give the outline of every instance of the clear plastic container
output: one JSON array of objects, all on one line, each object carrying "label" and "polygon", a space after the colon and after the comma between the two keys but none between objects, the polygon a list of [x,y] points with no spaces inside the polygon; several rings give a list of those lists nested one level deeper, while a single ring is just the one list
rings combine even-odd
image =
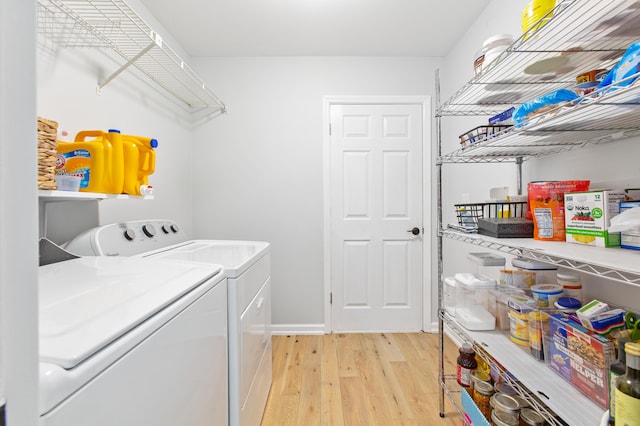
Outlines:
[{"label": "clear plastic container", "polygon": [[445,277],[443,280],[443,301],[444,307],[447,313],[455,317],[456,281],[454,277]]},{"label": "clear plastic container", "polygon": [[511,260],[512,267],[522,270],[535,272],[535,284],[550,283],[556,281],[557,271],[558,268],[554,265],[539,261],[521,258],[515,258]]},{"label": "clear plastic container", "polygon": [[490,291],[496,288],[496,281],[484,275],[472,273],[459,273],[455,274],[456,286],[456,319],[461,325],[469,330],[491,330],[495,329],[495,316],[490,313]]}]

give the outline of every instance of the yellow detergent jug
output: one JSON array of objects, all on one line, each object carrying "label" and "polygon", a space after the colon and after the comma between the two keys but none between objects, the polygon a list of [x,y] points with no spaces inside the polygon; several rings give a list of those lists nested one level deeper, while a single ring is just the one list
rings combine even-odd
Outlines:
[{"label": "yellow detergent jug", "polygon": [[123,193],[133,195],[143,195],[149,193],[148,176],[152,174],[155,170],[155,162],[156,156],[155,149],[158,145],[157,139],[142,136],[126,135],[122,135],[122,139],[124,158],[124,184]]},{"label": "yellow detergent jug", "polygon": [[81,176],[80,188],[81,192],[109,193],[116,194],[122,193],[124,176],[123,172],[124,168],[121,135],[116,129],[106,132],[99,130],[88,130],[77,133],[74,142],[58,141],[56,174]]}]

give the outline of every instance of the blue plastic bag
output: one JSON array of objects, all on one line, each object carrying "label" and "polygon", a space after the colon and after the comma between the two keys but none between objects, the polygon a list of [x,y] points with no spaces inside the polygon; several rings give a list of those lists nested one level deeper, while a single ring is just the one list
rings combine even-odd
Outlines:
[{"label": "blue plastic bag", "polygon": [[551,92],[540,97],[526,102],[519,106],[513,114],[513,120],[516,127],[521,127],[530,117],[528,115],[544,107],[551,106],[566,102],[571,102],[575,100],[579,97],[574,91],[567,89],[560,89],[553,92]]},{"label": "blue plastic bag", "polygon": [[609,86],[612,86],[607,91],[613,91],[619,88],[627,86],[633,83],[638,77],[628,78],[640,72],[640,40],[630,45],[618,62],[598,86],[596,90]]}]

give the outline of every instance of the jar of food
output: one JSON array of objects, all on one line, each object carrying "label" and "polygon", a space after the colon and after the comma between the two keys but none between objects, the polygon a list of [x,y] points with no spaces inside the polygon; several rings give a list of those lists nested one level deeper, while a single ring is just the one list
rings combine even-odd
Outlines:
[{"label": "jar of food", "polygon": [[475,352],[470,343],[466,342],[459,348],[459,355],[457,359],[457,382],[462,386],[466,388],[470,387],[471,383],[471,372],[477,368],[477,362],[475,358]]},{"label": "jar of food", "polygon": [[469,394],[472,395],[475,387],[475,384],[480,381],[486,382],[490,384],[493,390],[493,385],[491,385],[491,380],[489,375],[483,371],[478,368],[478,369],[473,370],[470,374],[471,374],[471,382],[469,390]]},{"label": "jar of food", "polygon": [[495,393],[502,393],[510,395],[513,395],[518,394],[517,393],[514,388],[507,383],[505,382],[496,382],[494,385],[494,389]]},{"label": "jar of food", "polygon": [[473,394],[472,398],[476,405],[480,411],[485,417],[488,421],[491,417],[491,411],[490,400],[493,393],[493,386],[488,382],[478,381],[475,385]]},{"label": "jar of food", "polygon": [[517,421],[519,414],[520,410],[520,406],[517,400],[513,396],[502,393],[495,395],[493,402],[493,408],[494,412],[500,412],[506,414],[515,416]]},{"label": "jar of food", "polygon": [[517,415],[508,414],[494,410],[491,415],[492,424],[495,426],[519,426],[519,419]]},{"label": "jar of food", "polygon": [[542,426],[545,424],[545,420],[539,413],[534,410],[530,408],[523,408],[520,413],[519,421],[519,426]]}]

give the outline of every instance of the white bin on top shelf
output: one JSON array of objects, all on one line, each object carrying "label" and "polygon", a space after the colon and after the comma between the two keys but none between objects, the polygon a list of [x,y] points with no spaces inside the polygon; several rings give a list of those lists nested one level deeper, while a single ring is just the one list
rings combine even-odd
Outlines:
[{"label": "white bin on top shelf", "polygon": [[456,287],[456,306],[455,313],[457,321],[466,329],[475,331],[495,329],[495,316],[491,314],[489,309],[490,291],[496,288],[496,281],[487,276],[475,273],[455,273]]}]

